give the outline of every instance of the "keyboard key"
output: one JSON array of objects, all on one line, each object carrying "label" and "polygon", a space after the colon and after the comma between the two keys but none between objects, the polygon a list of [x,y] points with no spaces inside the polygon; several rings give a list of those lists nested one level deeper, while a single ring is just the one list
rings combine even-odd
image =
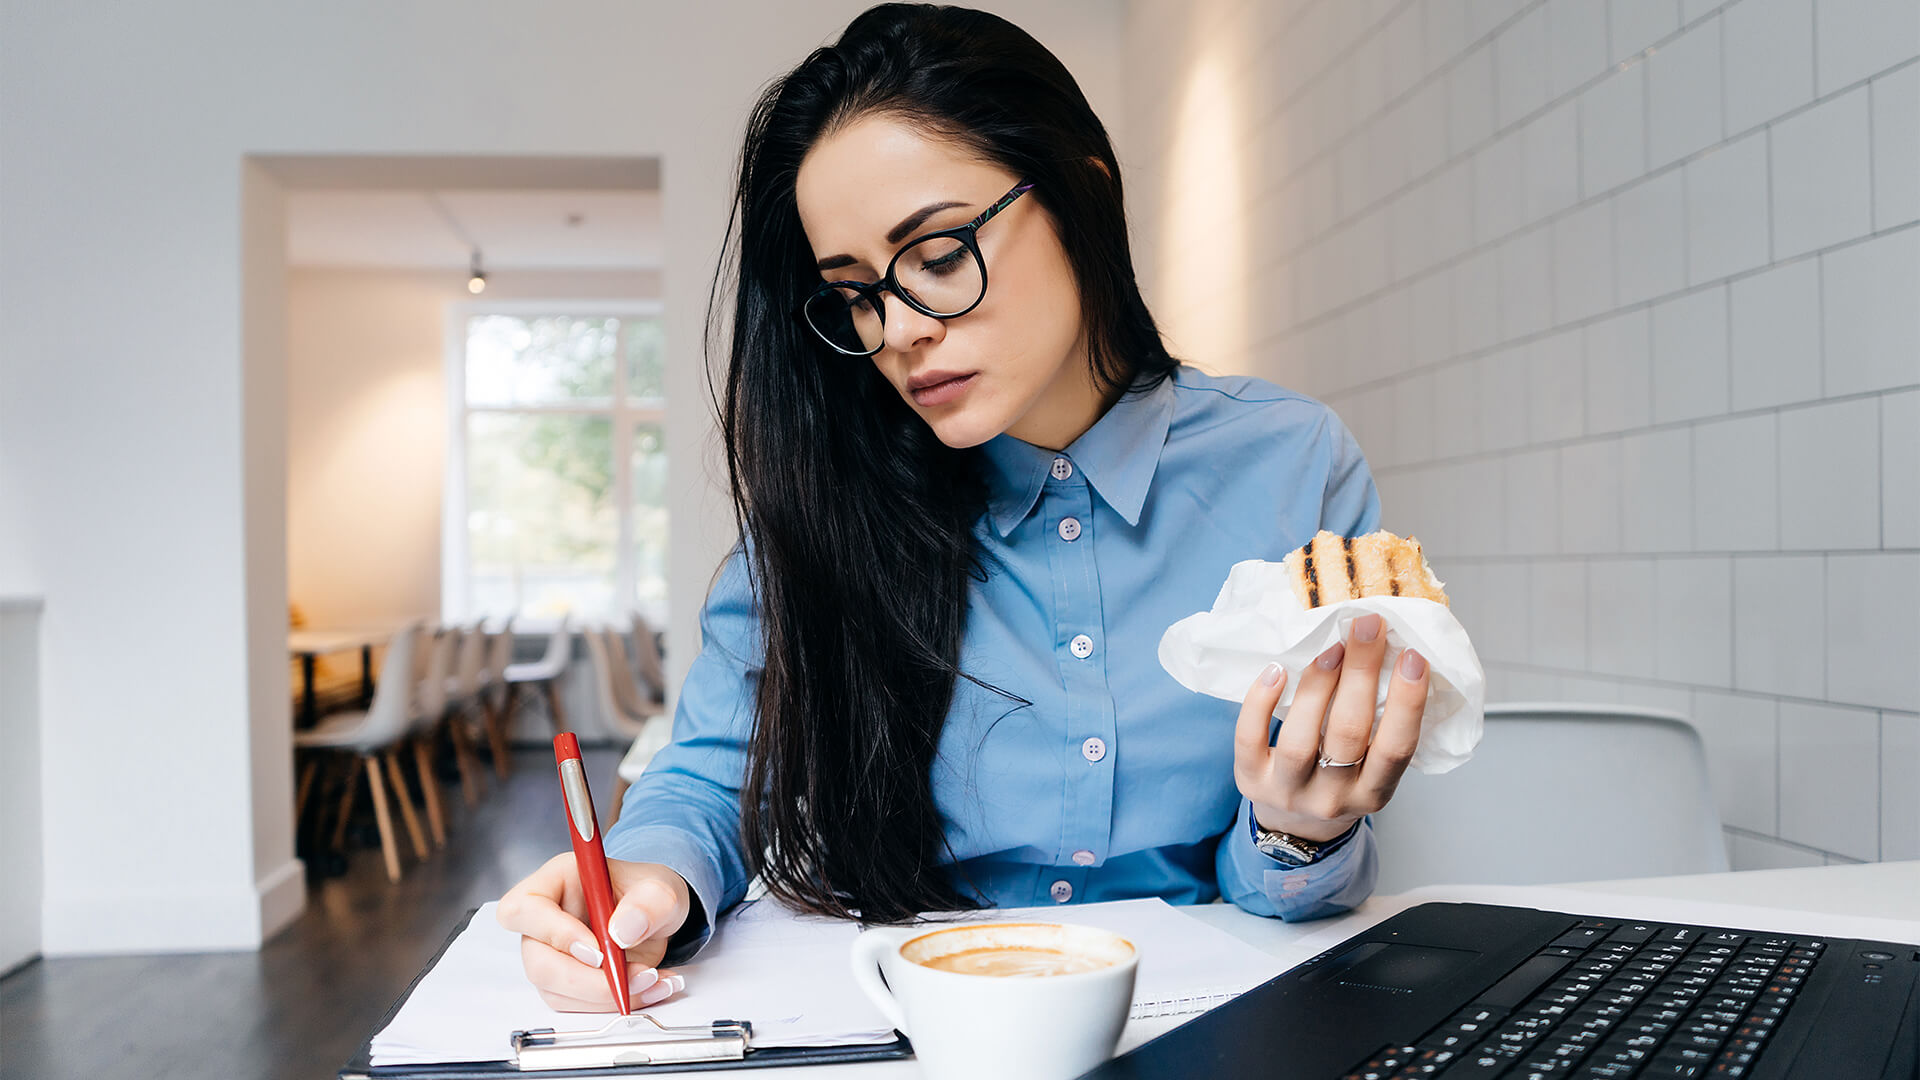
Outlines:
[{"label": "keyboard key", "polygon": [[1528,959],[1482,994],[1474,1004],[1511,1009],[1530,998],[1536,990],[1560,973],[1566,967],[1566,960],[1558,956],[1542,953]]},{"label": "keyboard key", "polygon": [[1483,1047],[1462,1055],[1444,1075],[1450,1080],[1459,1077],[1490,1077],[1499,1075],[1512,1067],[1521,1050],[1492,1047]]},{"label": "keyboard key", "polygon": [[1574,948],[1584,950],[1605,940],[1609,933],[1609,928],[1597,926],[1579,926],[1562,934],[1550,944],[1554,946]]},{"label": "keyboard key", "polygon": [[1657,932],[1658,928],[1652,924],[1624,923],[1614,929],[1609,938],[1610,941],[1634,945],[1645,943]]}]

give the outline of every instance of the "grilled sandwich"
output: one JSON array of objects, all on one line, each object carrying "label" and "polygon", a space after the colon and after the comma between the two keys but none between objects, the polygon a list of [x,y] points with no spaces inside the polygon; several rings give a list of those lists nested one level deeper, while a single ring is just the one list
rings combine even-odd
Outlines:
[{"label": "grilled sandwich", "polygon": [[1359,537],[1341,537],[1323,529],[1306,545],[1289,553],[1282,562],[1290,584],[1303,607],[1314,608],[1364,596],[1408,596],[1449,604],[1442,583],[1433,574],[1416,539],[1379,531]]}]

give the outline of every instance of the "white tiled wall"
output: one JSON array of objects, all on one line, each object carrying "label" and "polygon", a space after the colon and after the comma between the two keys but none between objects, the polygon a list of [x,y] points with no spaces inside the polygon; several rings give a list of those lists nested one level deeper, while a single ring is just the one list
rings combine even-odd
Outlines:
[{"label": "white tiled wall", "polygon": [[[1898,0],[1133,0],[1127,46],[1129,92],[1121,134],[1141,274],[1177,352],[1211,370],[1253,372],[1325,399],[1349,421],[1373,464],[1389,526],[1426,540],[1488,665],[1495,697],[1617,701],[1678,709],[1701,727],[1736,867],[1920,857],[1920,2]],[[1206,205],[1210,230],[1167,207]]]}]

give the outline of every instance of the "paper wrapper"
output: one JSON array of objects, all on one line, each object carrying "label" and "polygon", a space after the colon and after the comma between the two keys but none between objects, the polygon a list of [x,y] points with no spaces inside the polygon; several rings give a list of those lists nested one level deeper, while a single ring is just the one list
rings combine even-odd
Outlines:
[{"label": "paper wrapper", "polygon": [[1369,612],[1382,615],[1388,642],[1376,699],[1376,722],[1383,712],[1394,665],[1406,647],[1414,647],[1430,664],[1430,679],[1420,741],[1410,766],[1426,774],[1446,773],[1469,759],[1483,732],[1486,677],[1464,628],[1446,605],[1423,599],[1387,596],[1366,597],[1310,609],[1303,608],[1291,590],[1282,563],[1248,559],[1233,566],[1211,611],[1196,613],[1168,627],[1157,652],[1164,669],[1188,689],[1240,703],[1265,665],[1277,661],[1290,674],[1280,704],[1291,704],[1299,674],[1326,649],[1348,637],[1351,621]]}]

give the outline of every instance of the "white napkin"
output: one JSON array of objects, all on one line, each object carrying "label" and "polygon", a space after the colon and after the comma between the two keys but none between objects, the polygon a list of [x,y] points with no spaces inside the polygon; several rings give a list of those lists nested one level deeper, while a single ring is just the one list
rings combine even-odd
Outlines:
[{"label": "white napkin", "polygon": [[1486,676],[1465,630],[1446,605],[1424,599],[1388,596],[1365,597],[1310,609],[1302,608],[1290,587],[1282,563],[1248,559],[1233,566],[1211,611],[1195,613],[1167,628],[1157,652],[1164,669],[1188,689],[1240,703],[1263,667],[1276,660],[1290,674],[1280,705],[1291,704],[1299,674],[1326,649],[1347,638],[1351,621],[1370,612],[1384,617],[1388,651],[1380,673],[1375,722],[1382,715],[1395,662],[1406,647],[1414,647],[1430,664],[1429,688],[1420,741],[1410,766],[1429,775],[1448,772],[1467,760],[1483,734]]}]

